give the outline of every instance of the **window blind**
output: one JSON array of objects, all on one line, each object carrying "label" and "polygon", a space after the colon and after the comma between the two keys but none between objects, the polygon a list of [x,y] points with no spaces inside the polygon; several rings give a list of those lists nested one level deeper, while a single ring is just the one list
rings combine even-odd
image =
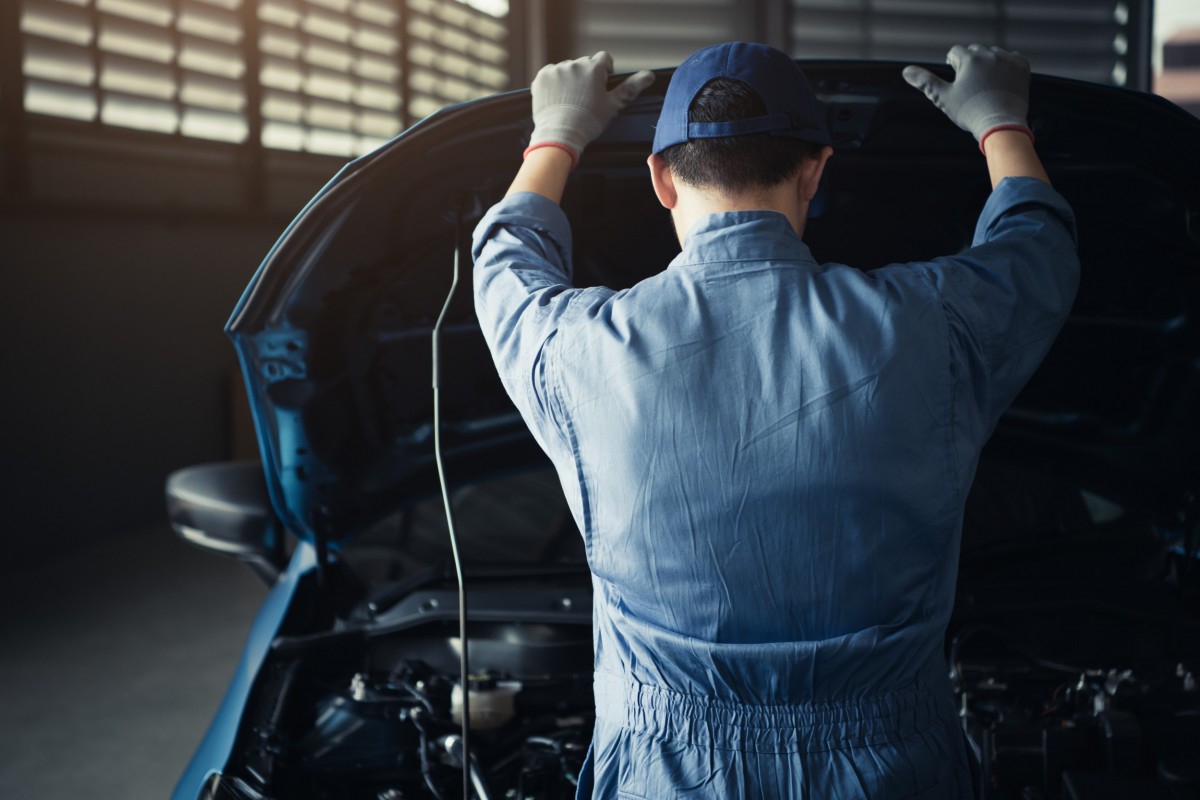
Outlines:
[{"label": "window blind", "polygon": [[1137,85],[1135,72],[1147,54],[1141,45],[1148,33],[1140,2],[1112,0],[791,0],[789,36],[791,55],[800,58],[871,58],[942,63],[950,44],[976,42],[1019,51],[1028,57],[1035,71],[1114,85]]},{"label": "window blind", "polygon": [[22,38],[22,69],[25,77],[24,104],[27,111],[113,125],[234,142],[244,141],[248,130],[245,113],[246,96],[242,81],[246,65],[239,46],[243,35],[236,16],[241,0],[25,0],[20,19]]},{"label": "window blind", "polygon": [[[646,2],[635,0],[581,0],[576,12],[576,52],[589,54],[601,50],[611,52],[618,71],[626,71],[675,66],[695,50],[708,45],[742,36],[744,8],[733,0],[650,0]],[[762,39],[747,34],[745,38]]]},{"label": "window blind", "polygon": [[262,94],[262,138],[266,147],[348,156],[370,150],[397,133],[403,126],[399,14],[386,0],[259,0],[257,4],[259,68],[258,78]]},{"label": "window blind", "polygon": [[951,44],[976,42],[1018,50],[1030,58],[1034,71],[1139,88],[1148,88],[1149,0],[760,0],[754,3],[738,3],[727,0],[580,0],[575,21],[575,51],[586,54],[603,48],[613,53],[620,70],[676,65],[693,50],[712,43],[738,38],[774,43],[797,58],[862,58],[942,62]]},{"label": "window blind", "polygon": [[406,28],[408,43],[410,117],[421,118],[443,106],[504,90],[509,82],[508,30],[505,20],[508,12],[507,3],[485,2],[466,3],[453,0],[405,0],[408,13]]},{"label": "window blind", "polygon": [[261,146],[349,157],[375,148],[410,123],[447,104],[503,90],[509,86],[509,33],[507,0],[22,0],[20,19],[25,110],[31,113],[243,144],[254,129],[261,129]]}]

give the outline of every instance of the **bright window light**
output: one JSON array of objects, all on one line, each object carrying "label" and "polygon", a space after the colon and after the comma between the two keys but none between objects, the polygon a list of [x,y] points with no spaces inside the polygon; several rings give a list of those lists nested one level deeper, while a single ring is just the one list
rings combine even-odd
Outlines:
[{"label": "bright window light", "polygon": [[385,27],[389,27],[395,24],[398,19],[398,14],[394,8],[385,4],[360,0],[354,4],[353,13],[359,19]]},{"label": "bright window light", "polygon": [[507,16],[509,9],[509,5],[508,0],[465,0],[466,4],[475,9],[490,16],[499,18]]},{"label": "bright window light", "polygon": [[316,128],[308,130],[304,150],[316,153],[339,156],[352,156],[357,148],[356,137],[346,132],[325,130]]},{"label": "bright window light", "polygon": [[162,0],[96,0],[96,6],[98,10],[160,27],[169,27],[174,17],[174,13],[169,4]]},{"label": "bright window light", "polygon": [[168,68],[157,68],[128,61],[108,58],[102,69],[100,80],[100,85],[104,90],[121,92],[138,96],[168,100],[174,97],[176,90],[176,84],[174,76]]},{"label": "bright window light", "polygon": [[190,76],[184,81],[180,96],[181,102],[186,105],[231,112],[241,112],[245,105],[245,97],[241,85],[237,83],[204,76]]},{"label": "bright window light", "polygon": [[263,0],[259,5],[257,11],[258,17],[261,21],[289,28],[293,28],[297,26],[303,16],[294,3],[283,0]]},{"label": "bright window light", "polygon": [[92,82],[95,72],[91,57],[86,51],[52,42],[33,40],[27,44],[23,54],[23,71],[26,76],[64,83],[86,86]]},{"label": "bright window light", "polygon": [[243,116],[204,109],[189,109],[184,112],[181,131],[184,135],[213,140],[237,143],[244,142],[248,134],[248,127]]},{"label": "bright window light", "polygon": [[114,96],[105,97],[100,116],[101,121],[112,125],[162,133],[173,133],[177,131],[179,124],[178,114],[174,106],[169,103]]},{"label": "bright window light", "polygon": [[245,66],[237,49],[215,43],[198,40],[186,40],[178,59],[179,65],[185,68],[233,79],[239,79],[245,70]]},{"label": "bright window light", "polygon": [[20,22],[20,28],[23,33],[65,42],[80,46],[91,45],[93,34],[88,16],[84,11],[69,7],[44,3],[36,5],[28,4],[23,7]]},{"label": "bright window light", "polygon": [[177,26],[180,32],[235,45],[242,39],[242,31],[236,16],[230,13],[214,10],[208,10],[201,7],[188,7],[181,12]]},{"label": "bright window light", "polygon": [[89,121],[95,119],[98,110],[94,94],[89,90],[44,83],[34,80],[26,82],[24,97],[24,107],[29,112],[77,120]]},{"label": "bright window light", "polygon": [[175,48],[172,42],[167,39],[150,35],[145,32],[119,26],[106,24],[102,26],[97,45],[103,51],[128,55],[162,63],[170,63],[175,55]]},{"label": "bright window light", "polygon": [[265,147],[277,149],[299,151],[304,148],[305,134],[305,128],[300,125],[269,121],[264,123],[262,137],[262,142]]}]

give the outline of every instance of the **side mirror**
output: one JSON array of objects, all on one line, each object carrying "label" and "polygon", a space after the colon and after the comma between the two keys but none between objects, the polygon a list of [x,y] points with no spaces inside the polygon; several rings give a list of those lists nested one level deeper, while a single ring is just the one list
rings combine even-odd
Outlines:
[{"label": "side mirror", "polygon": [[284,567],[283,530],[272,509],[261,465],[252,461],[208,463],[181,469],[168,476],[165,486],[168,517],[173,528],[184,539],[200,548],[241,559],[269,585],[273,585]]}]

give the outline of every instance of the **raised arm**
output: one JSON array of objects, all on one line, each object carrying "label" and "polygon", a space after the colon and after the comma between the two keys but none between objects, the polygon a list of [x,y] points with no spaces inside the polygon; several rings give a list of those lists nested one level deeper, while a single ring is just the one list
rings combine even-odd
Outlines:
[{"label": "raised arm", "polygon": [[612,58],[603,53],[542,68],[532,86],[534,132],[523,163],[506,196],[485,215],[475,230],[473,248],[475,305],[477,318],[505,387],[544,448],[555,447],[553,407],[541,355],[573,313],[584,313],[589,304],[603,303],[613,292],[599,287],[576,289],[571,280],[571,228],[559,206],[568,175],[586,146],[605,129],[614,116],[654,79],[652,72],[637,73],[609,91],[607,82],[612,70]]},{"label": "raised arm", "polygon": [[525,191],[537,193],[556,203],[560,202],[569,172],[575,167],[585,147],[602,133],[620,109],[629,103],[654,80],[653,73],[643,70],[632,75],[611,90],[607,89],[607,81],[613,70],[613,59],[608,53],[601,51],[592,56],[547,65],[538,72],[531,86],[534,126],[529,146],[525,151],[525,160],[507,194]]},{"label": "raised arm", "polygon": [[920,90],[955,123],[975,137],[986,157],[993,189],[1006,177],[1030,177],[1049,183],[1049,179],[1033,147],[1033,135],[1027,121],[1030,70],[1028,62],[1023,56],[1000,49],[973,44],[968,47],[957,45],[948,52],[947,61],[955,71],[955,80],[948,83],[922,67],[907,66],[902,73],[906,81]]}]

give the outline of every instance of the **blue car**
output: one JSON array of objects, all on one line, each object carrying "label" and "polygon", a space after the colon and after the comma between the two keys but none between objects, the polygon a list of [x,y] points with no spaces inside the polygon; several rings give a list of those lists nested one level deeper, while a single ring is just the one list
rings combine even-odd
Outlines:
[{"label": "blue car", "polygon": [[[475,320],[469,283],[469,233],[516,172],[531,126],[528,91],[519,91],[444,109],[342,170],[287,228],[252,279],[226,327],[239,355],[256,425],[262,462],[201,465],[170,476],[166,494],[173,528],[195,545],[242,559],[271,586],[225,698],[174,794],[175,800],[251,800],[571,797],[593,725],[591,588],[582,542],[553,471],[505,395]],[[966,735],[978,765],[978,797],[996,798],[1200,797],[1200,305],[1200,122],[1159,97],[1035,75],[1030,118],[1047,171],[1077,212],[1084,275],[1067,328],[988,443],[967,509],[957,603],[945,643]],[[967,245],[990,186],[976,144],[900,78],[900,64],[828,61],[802,64],[826,105],[835,144],[823,206],[804,237],[820,259],[873,267],[957,251]],[[664,71],[584,156],[563,201],[573,226],[577,283],[626,288],[659,269],[678,251],[673,229],[651,193],[644,161],[670,72]],[[467,600],[465,671],[459,597],[446,506],[453,512]]]}]

